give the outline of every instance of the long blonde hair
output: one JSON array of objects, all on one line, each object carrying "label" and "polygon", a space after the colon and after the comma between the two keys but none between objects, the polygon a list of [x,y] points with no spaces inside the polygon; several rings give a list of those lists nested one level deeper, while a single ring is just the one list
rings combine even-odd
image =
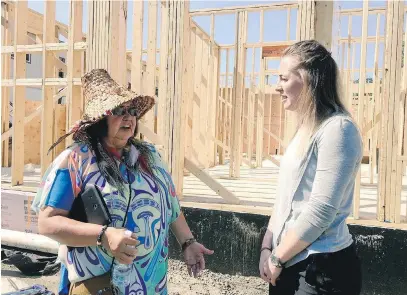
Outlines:
[{"label": "long blonde hair", "polygon": [[335,113],[342,113],[350,115],[341,99],[339,91],[340,85],[338,68],[336,63],[327,49],[317,41],[313,40],[307,40],[298,42],[288,47],[283,53],[282,58],[292,56],[298,60],[298,65],[292,70],[297,72],[303,80],[304,84],[302,91],[300,95],[298,109],[302,111],[297,113],[297,132],[300,127],[305,131],[302,134],[302,140],[308,141],[318,128],[321,123]]}]

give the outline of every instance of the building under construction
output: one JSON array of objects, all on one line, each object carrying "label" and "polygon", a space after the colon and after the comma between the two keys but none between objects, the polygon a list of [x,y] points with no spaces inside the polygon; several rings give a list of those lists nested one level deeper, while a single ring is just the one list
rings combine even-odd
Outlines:
[{"label": "building under construction", "polygon": [[[331,50],[340,68],[343,94],[346,103],[359,125],[364,140],[364,160],[357,179],[352,217],[348,219],[349,224],[407,230],[406,125],[407,53],[404,45],[407,41],[405,14],[407,7],[403,1],[389,1],[382,7],[370,7],[367,0],[358,9],[343,9],[332,1],[312,1],[272,2],[249,6],[191,10],[189,1],[143,1],[109,0],[69,1],[69,24],[56,21],[56,1],[44,1],[44,14],[28,8],[27,1],[2,1],[2,104],[2,229],[36,232],[36,216],[29,210],[20,209],[26,221],[22,222],[7,212],[29,206],[43,173],[52,161],[71,142],[70,137],[47,156],[48,149],[81,115],[83,107],[80,79],[84,73],[94,68],[105,68],[120,83],[142,93],[158,94],[158,105],[141,121],[140,130],[142,138],[157,145],[169,166],[183,206],[187,210],[226,212],[237,214],[270,215],[273,209],[280,158],[296,127],[295,117],[285,111],[275,87],[278,63],[282,50],[299,40],[316,39]],[[284,31],[284,39],[271,41],[264,38],[268,19],[277,13],[284,16],[286,20],[279,29]],[[234,42],[226,45],[216,40],[217,25],[227,21],[233,29]],[[132,31],[131,50],[126,47],[129,27]]]}]

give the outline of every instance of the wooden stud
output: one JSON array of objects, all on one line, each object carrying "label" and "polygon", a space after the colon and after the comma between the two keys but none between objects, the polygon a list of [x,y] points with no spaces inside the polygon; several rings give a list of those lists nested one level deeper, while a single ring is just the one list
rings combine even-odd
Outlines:
[{"label": "wooden stud", "polygon": [[[66,125],[65,130],[69,130],[76,121],[80,119],[83,111],[82,92],[81,87],[73,85],[73,78],[81,78],[81,64],[82,62],[80,53],[74,51],[74,43],[80,41],[82,37],[83,1],[70,0],[70,9],[69,13],[70,19],[69,23],[68,40],[67,69],[67,89],[66,104],[67,108],[66,113]],[[71,138],[66,140],[66,145],[71,144]],[[55,122],[59,122],[56,119]]]},{"label": "wooden stud", "polygon": [[[147,63],[146,74],[147,84],[146,93],[150,95],[155,95],[156,89],[156,61],[157,39],[157,24],[158,10],[157,1],[148,1],[148,30],[147,53]],[[146,114],[143,120],[146,125],[151,129],[154,130],[155,123],[155,119],[154,112],[152,111]]]},{"label": "wooden stud", "polygon": [[332,45],[332,27],[333,21],[334,1],[308,1],[313,4],[312,7],[313,11],[312,12],[313,16],[311,16],[313,24],[311,23],[312,27],[315,28],[313,34],[311,34],[311,38],[314,38],[327,48],[329,51]]},{"label": "wooden stud", "polygon": [[[14,7],[3,2],[1,3],[2,11],[2,18],[4,18],[6,23],[2,25],[2,47],[11,45],[12,37],[14,26]],[[3,133],[7,132],[9,130],[10,116],[10,95],[8,87],[2,87],[1,91],[2,99],[1,97],[2,103],[1,107],[2,111],[1,116],[2,120],[2,124],[1,129]],[[10,79],[11,57],[8,55],[2,54],[2,79]],[[2,143],[2,167],[10,167],[9,156],[9,141],[8,136],[6,141]]]},{"label": "wooden stud", "polygon": [[[363,3],[362,31],[361,56],[359,81],[358,100],[358,113],[357,118],[359,126],[362,126],[364,121],[365,94],[366,72],[366,61],[367,39],[368,11],[368,0],[364,0]],[[361,170],[361,169],[360,168],[356,177],[354,199],[353,216],[355,219],[359,219],[360,197]]]},{"label": "wooden stud", "polygon": [[[225,106],[226,110],[225,111],[225,115],[223,124],[224,134],[223,141],[226,146],[230,147],[230,122],[229,118],[230,108],[228,105],[230,92],[229,89],[229,55],[230,49],[226,49],[226,60],[225,87],[224,96],[225,102]],[[230,157],[230,152],[229,155]]]},{"label": "wooden stud", "polygon": [[[184,134],[185,130],[186,114],[187,111],[185,107],[188,93],[188,85],[191,74],[189,73],[190,69],[188,64],[190,24],[189,15],[189,1],[179,1],[171,0],[167,2],[169,13],[168,61],[167,82],[167,92],[168,108],[166,111],[165,124],[167,131],[165,132],[167,136],[164,139],[164,145],[168,150],[168,154],[166,160],[173,178],[177,192],[180,198],[182,197],[185,144],[185,138]],[[165,35],[160,38],[167,38]]]},{"label": "wooden stud", "polygon": [[[53,99],[55,92],[55,87],[45,85],[45,79],[43,81],[43,109],[41,121],[41,142],[40,146],[41,166],[41,175],[43,175],[51,163],[52,161],[52,155],[48,153],[48,148],[52,145],[53,141],[54,106]],[[47,51],[44,44],[55,42],[55,25],[56,5],[55,1],[50,0],[45,3],[44,25],[43,32],[44,49],[43,50],[43,63],[42,65],[44,78],[54,78],[55,73],[55,65],[53,53]]]},{"label": "wooden stud", "polygon": [[[168,11],[168,6],[165,1],[161,3],[161,8],[160,49],[160,61],[159,82],[157,117],[158,135],[163,137],[165,130],[164,119],[163,121],[167,100],[166,102],[167,84],[166,80],[167,78],[167,74],[165,69],[167,69],[168,49],[168,22],[169,18]],[[137,39],[133,38],[133,40],[137,40],[137,48],[133,42],[133,50],[137,50],[137,61],[133,60],[133,64],[135,62],[140,65],[139,68],[136,67],[132,69],[132,78],[134,69],[136,71],[134,76],[141,90],[141,78],[142,70],[141,66],[142,48],[142,33],[143,21],[142,17],[143,13],[142,5],[143,1],[138,1],[133,4],[141,3],[139,8],[134,10],[134,20],[137,14],[141,20],[136,23],[139,32],[137,35]],[[190,136],[187,136],[187,141],[190,145]],[[187,147],[186,152],[191,151]],[[191,30],[191,39],[193,34]],[[135,57],[133,52],[133,58]]]},{"label": "wooden stud", "polygon": [[[131,82],[131,86],[132,90],[138,93],[143,93],[142,84],[142,74],[143,68],[142,64],[143,36],[143,27],[144,5],[144,1],[133,1],[133,32],[132,55]],[[162,35],[166,37],[165,30],[169,30],[167,26],[168,17],[166,16],[167,10],[166,6],[162,4],[161,7],[162,20],[161,23],[161,32],[165,34]],[[161,46],[160,59],[160,66],[164,66],[164,62],[166,57],[162,52],[166,53],[167,52],[166,48],[167,40],[168,39],[162,38],[160,46]],[[165,93],[165,89],[161,92],[161,88],[159,92]],[[163,100],[159,100],[159,105],[160,105]],[[160,76],[163,72],[165,71],[160,71]]]},{"label": "wooden stud", "polygon": [[209,137],[208,148],[209,156],[208,154],[209,167],[212,167],[216,165],[216,148],[217,146],[215,142],[216,136],[216,127],[217,113],[219,110],[217,107],[218,96],[217,93],[218,77],[217,64],[215,67],[215,51],[216,51],[214,42],[215,22],[215,18],[214,14],[211,15],[210,28],[209,61],[207,78],[208,88],[207,98],[208,100],[208,116],[209,120],[208,125],[208,131]]},{"label": "wooden stud", "polygon": [[402,55],[402,43],[405,6],[403,1],[395,7],[395,12],[394,32],[396,44],[396,61],[395,65],[396,73],[395,78],[396,82],[394,86],[394,117],[393,115],[394,123],[394,127],[395,131],[393,135],[392,143],[391,172],[390,195],[391,197],[389,211],[390,211],[389,218],[391,222],[400,222],[401,214],[401,190],[403,173],[402,170],[401,163],[397,161],[397,157],[402,153],[402,137],[403,129],[402,131],[403,114],[402,101],[404,101],[405,94],[401,92],[402,71],[401,66],[403,58]]},{"label": "wooden stud", "polygon": [[352,88],[351,73],[351,59],[352,45],[351,41],[352,27],[352,16],[349,16],[348,21],[348,33],[347,54],[347,66],[345,88],[345,99],[344,103],[350,112],[352,106],[351,102],[349,105],[350,100],[347,96],[349,95],[350,88]]},{"label": "wooden stud", "polygon": [[256,91],[257,85],[256,87],[254,78],[255,58],[255,48],[252,48],[252,55],[251,57],[252,61],[251,66],[250,81],[250,85],[248,91],[248,115],[247,113],[248,118],[247,122],[248,134],[248,140],[247,145],[248,151],[247,150],[248,159],[251,167],[252,156],[253,152],[253,143],[254,137],[253,139],[254,127],[254,107]]},{"label": "wooden stud", "polygon": [[93,31],[94,11],[94,0],[88,0],[88,35],[86,39],[87,45],[86,57],[87,55],[86,63],[87,61],[86,67],[86,71],[91,71],[89,70],[93,69],[94,61],[95,54],[93,53],[94,51],[94,44]]},{"label": "wooden stud", "polygon": [[199,115],[200,125],[199,133],[200,153],[202,156],[202,162],[205,168],[209,168],[209,162],[208,127],[208,70],[209,48],[208,40],[203,38],[202,43],[202,54],[199,58],[202,65],[201,73],[199,73],[199,83],[201,84],[200,91],[200,100]]},{"label": "wooden stud", "polygon": [[192,141],[193,151],[193,158],[198,165],[202,168],[204,167],[204,162],[202,158],[203,154],[201,153],[202,145],[200,141],[201,124],[200,115],[200,108],[203,108],[203,103],[201,95],[201,86],[202,61],[203,43],[202,36],[199,32],[196,35],[196,40],[195,51],[196,49],[195,58],[195,66],[194,81],[195,87],[194,86],[193,104],[193,112],[192,116],[193,120],[192,125],[192,132],[193,136]]},{"label": "wooden stud", "polygon": [[[191,81],[188,86],[188,94],[189,94],[186,98],[187,106],[186,127],[185,125],[186,131],[186,139],[185,158],[192,159],[194,149],[193,142],[194,135],[193,134],[193,112],[194,100],[195,96],[194,93],[196,80],[195,82],[195,61],[196,45],[197,33],[195,27],[191,27],[190,36],[190,50],[188,58],[188,64],[190,65],[190,69]],[[160,120],[160,114],[157,119]],[[161,39],[161,44],[163,42]]]},{"label": "wooden stud", "polygon": [[393,222],[399,218],[400,211],[397,207],[400,202],[396,199],[402,197],[396,193],[399,191],[396,187],[400,177],[400,169],[397,169],[397,156],[400,150],[399,133],[399,120],[400,82],[402,47],[402,39],[401,41],[404,6],[404,2],[393,2],[391,1],[387,3],[387,12],[385,56],[384,89],[382,102],[381,131],[381,144],[379,178],[378,217],[380,221],[388,221]]},{"label": "wooden stud", "polygon": [[[13,117],[12,121],[13,131],[12,150],[11,183],[13,186],[18,185],[23,183],[24,163],[24,128],[25,104],[26,88],[23,86],[16,86],[16,79],[21,78],[25,78],[26,74],[26,58],[25,53],[18,53],[14,51],[14,79],[13,100]],[[27,41],[27,1],[22,1],[15,2],[15,21],[14,42],[15,50],[16,50],[17,44],[24,45]]]},{"label": "wooden stud", "polygon": [[377,163],[376,159],[377,155],[377,134],[376,119],[375,121],[377,110],[381,108],[376,105],[380,103],[378,98],[379,94],[379,84],[380,86],[379,77],[378,61],[379,55],[379,46],[380,24],[380,14],[377,14],[376,25],[376,39],[375,43],[374,64],[374,91],[372,101],[373,107],[372,116],[371,121],[372,119],[372,126],[373,126],[371,134],[372,134],[371,138],[370,161],[369,160],[370,168],[370,183],[372,184],[374,181],[374,176]]},{"label": "wooden stud", "polygon": [[239,12],[237,18],[237,32],[235,58],[234,84],[235,88],[235,92],[233,97],[232,120],[232,140],[231,149],[230,174],[230,178],[239,178],[240,174],[241,152],[242,148],[241,144],[242,132],[242,120],[241,118],[243,106],[244,88],[245,64],[245,51],[244,44],[246,40],[247,30],[247,12]]},{"label": "wooden stud", "polygon": [[[262,52],[262,48],[260,48],[260,67],[259,72],[260,72],[258,92],[257,109],[256,144],[256,167],[262,167],[263,153],[263,145],[264,135],[263,131],[264,127],[264,100],[265,82],[264,78],[265,62]],[[260,42],[263,42],[264,18],[264,12],[265,11],[261,10],[260,15]]]}]

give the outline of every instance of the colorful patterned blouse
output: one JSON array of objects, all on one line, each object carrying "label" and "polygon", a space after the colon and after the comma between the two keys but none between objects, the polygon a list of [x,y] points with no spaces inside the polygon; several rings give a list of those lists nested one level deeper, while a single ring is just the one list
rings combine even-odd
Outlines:
[{"label": "colorful patterned blouse", "polygon": [[[154,146],[149,145],[155,160],[153,168],[156,175],[155,179],[140,168],[136,173],[129,172],[128,177],[124,163],[120,163],[119,167],[126,182],[131,184],[131,199],[125,227],[137,234],[140,243],[137,256],[133,264],[130,284],[121,292],[125,294],[167,294],[168,241],[169,231],[169,225],[176,220],[180,213],[180,206],[171,177]],[[50,166],[44,176],[33,205],[33,209],[38,212],[41,207],[49,206],[66,210],[70,209],[75,198],[83,187],[90,184],[96,185],[102,193],[112,217],[112,226],[121,227],[123,222],[129,198],[129,186],[125,185],[123,194],[105,180],[99,171],[94,153],[84,144],[74,144],[58,156]],[[61,280],[60,293],[68,292],[69,282],[77,282],[106,273],[110,268],[113,256],[101,247],[93,246],[89,247],[69,248],[61,244],[59,251],[59,256],[63,265],[61,269],[62,276]],[[130,154],[130,158],[134,164],[138,157],[138,151],[133,145]]]}]

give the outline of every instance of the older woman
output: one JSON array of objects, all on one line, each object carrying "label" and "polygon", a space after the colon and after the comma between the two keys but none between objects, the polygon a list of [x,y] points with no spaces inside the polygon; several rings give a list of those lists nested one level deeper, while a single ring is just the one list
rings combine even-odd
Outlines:
[{"label": "older woman", "polygon": [[[165,165],[154,146],[135,138],[138,120],[155,105],[154,97],[138,95],[118,85],[105,70],[95,69],[85,75],[82,79],[85,107],[83,119],[66,135],[57,141],[52,148],[70,134],[73,134],[74,143],[59,155],[50,166],[45,174],[33,206],[39,214],[39,232],[61,243],[59,255],[63,264],[60,293],[79,294],[110,294],[115,290],[122,294],[167,294],[168,241],[170,228],[182,246],[189,273],[196,275],[205,267],[204,254],[214,253],[196,242],[182,214],[173,183]],[[84,223],[68,217],[75,199],[79,197],[85,188],[92,185],[100,190],[111,217],[111,223],[105,226],[98,224]],[[130,265],[130,273],[124,285],[114,285],[110,289],[111,271],[124,265]]]},{"label": "older woman", "polygon": [[339,78],[337,65],[327,50],[316,41],[310,40],[296,43],[286,49],[281,60],[277,90],[280,94],[285,110],[296,113],[298,120],[297,131],[286,150],[280,166],[279,187],[276,202],[262,246],[259,267],[261,277],[270,284],[270,294],[281,295],[302,295],[319,294],[358,295],[361,290],[361,265],[355,250],[354,242],[346,224],[346,219],[351,212],[355,179],[362,157],[362,141],[357,127],[341,101],[338,89]]}]

